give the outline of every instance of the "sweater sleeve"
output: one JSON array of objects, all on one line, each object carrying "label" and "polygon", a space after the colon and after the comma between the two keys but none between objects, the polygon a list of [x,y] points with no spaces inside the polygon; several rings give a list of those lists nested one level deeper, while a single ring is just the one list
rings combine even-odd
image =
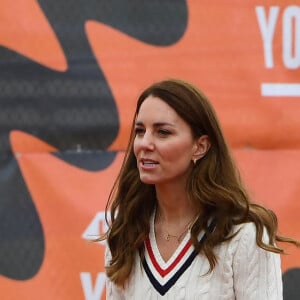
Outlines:
[{"label": "sweater sleeve", "polygon": [[[122,294],[122,289],[114,284],[114,283],[110,281],[108,277],[106,277],[106,300],[121,300],[125,299]],[[108,266],[111,259],[111,255],[108,245],[105,250],[105,267]]]},{"label": "sweater sleeve", "polygon": [[[280,255],[275,253],[264,250],[257,246],[256,241],[256,228],[254,223],[248,223],[243,225],[237,236],[238,240],[236,251],[233,258],[233,265],[234,287],[236,300],[283,300],[282,289],[282,279]],[[267,241],[268,237],[265,231],[262,240]]]}]

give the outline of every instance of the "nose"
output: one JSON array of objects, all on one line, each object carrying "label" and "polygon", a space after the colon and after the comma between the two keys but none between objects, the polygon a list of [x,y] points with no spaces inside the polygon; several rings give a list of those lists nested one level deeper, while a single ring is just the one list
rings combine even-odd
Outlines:
[{"label": "nose", "polygon": [[141,149],[146,150],[154,150],[154,140],[152,135],[151,132],[148,132],[146,131],[143,136],[139,137],[138,140],[139,140],[138,142],[140,146]]}]

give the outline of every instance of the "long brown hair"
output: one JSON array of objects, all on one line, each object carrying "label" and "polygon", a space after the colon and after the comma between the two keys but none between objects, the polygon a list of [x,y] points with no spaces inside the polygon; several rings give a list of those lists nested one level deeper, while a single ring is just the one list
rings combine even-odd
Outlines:
[{"label": "long brown hair", "polygon": [[[260,205],[251,202],[247,193],[241,181],[240,176],[229,151],[214,110],[206,96],[193,85],[184,81],[176,79],[171,79],[152,84],[139,97],[132,126],[129,143],[119,175],[116,180],[110,195],[106,208],[106,214],[110,213],[109,229],[105,236],[112,255],[111,263],[106,268],[107,275],[116,285],[123,285],[131,272],[137,251],[143,256],[144,242],[149,232],[149,220],[156,205],[155,186],[141,183],[133,150],[134,132],[134,121],[144,100],[150,95],[158,97],[174,109],[177,113],[191,128],[195,138],[204,134],[208,135],[211,143],[210,149],[202,159],[198,160],[189,177],[186,189],[189,197],[197,209],[201,207],[202,214],[198,218],[191,229],[192,241],[196,250],[205,254],[210,264],[211,271],[218,261],[214,253],[214,246],[232,238],[231,232],[234,225],[249,222],[254,222],[257,231],[256,238],[257,245],[265,250],[277,253],[284,253],[283,249],[277,246],[275,242],[289,242],[299,246],[297,240],[277,235],[278,224],[276,215],[270,210]],[[216,226],[214,231],[210,233],[200,248],[197,237],[201,230],[207,230],[208,220],[212,218],[216,219]],[[269,243],[265,243],[262,238],[264,227],[269,235]]]}]

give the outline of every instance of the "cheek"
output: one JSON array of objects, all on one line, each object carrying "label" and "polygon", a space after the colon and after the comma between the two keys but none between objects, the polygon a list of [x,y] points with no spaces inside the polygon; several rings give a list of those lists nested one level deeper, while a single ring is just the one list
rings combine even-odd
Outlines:
[{"label": "cheek", "polygon": [[176,143],[176,144],[170,146],[163,149],[161,149],[161,153],[163,153],[165,159],[171,162],[178,161],[190,161],[192,156],[191,155],[191,147],[189,143],[184,144],[180,143]]},{"label": "cheek", "polygon": [[138,141],[137,143],[136,139],[134,139],[133,144],[133,151],[135,156],[137,157],[137,154],[139,150]]}]

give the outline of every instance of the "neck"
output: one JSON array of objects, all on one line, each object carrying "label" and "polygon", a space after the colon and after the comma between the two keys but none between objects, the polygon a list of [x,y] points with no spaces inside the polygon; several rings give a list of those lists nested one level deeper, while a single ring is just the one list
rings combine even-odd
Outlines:
[{"label": "neck", "polygon": [[157,205],[157,215],[159,215],[160,219],[167,224],[175,224],[180,225],[187,224],[187,222],[196,217],[199,213],[187,196],[186,190],[178,186],[174,186],[170,187],[166,186],[162,187],[156,187]]}]

